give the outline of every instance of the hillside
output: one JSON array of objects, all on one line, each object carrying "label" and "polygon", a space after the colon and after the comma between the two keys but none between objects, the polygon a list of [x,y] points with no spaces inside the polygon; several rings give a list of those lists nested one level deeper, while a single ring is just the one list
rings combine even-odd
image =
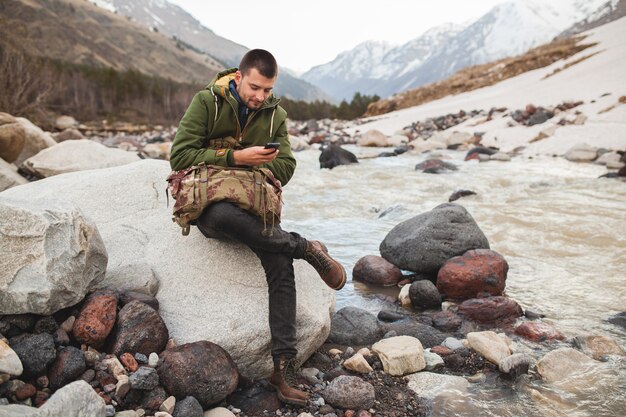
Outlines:
[{"label": "hillside", "polygon": [[31,56],[50,58],[59,61],[87,66],[111,68],[120,71],[132,69],[148,75],[160,77],[183,83],[196,83],[203,86],[223,66],[211,57],[194,51],[160,33],[152,32],[126,18],[105,10],[83,0],[1,0],[0,5],[0,47],[16,50]]},{"label": "hillside", "polygon": [[502,59],[491,63],[469,67],[459,71],[447,79],[433,83],[395,95],[389,98],[370,104],[365,116],[373,116],[415,106],[448,96],[470,91],[495,84],[523,73],[548,66],[559,60],[563,60],[595,44],[584,41],[584,37],[573,38],[559,39],[547,44],[532,49],[524,54],[515,57]]}]

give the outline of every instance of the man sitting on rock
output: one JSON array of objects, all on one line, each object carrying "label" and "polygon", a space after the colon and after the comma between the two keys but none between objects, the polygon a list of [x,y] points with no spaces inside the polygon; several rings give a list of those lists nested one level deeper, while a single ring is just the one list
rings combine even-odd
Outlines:
[{"label": "man sitting on rock", "polygon": [[[290,147],[286,123],[287,112],[277,104],[281,101],[271,94],[278,75],[278,66],[273,56],[265,50],[256,49],[244,54],[239,67],[220,72],[204,90],[196,94],[181,121],[172,147],[170,163],[173,170],[181,170],[203,162],[209,165],[267,167],[284,186],[291,178],[297,164]],[[305,406],[308,394],[295,388],[296,356],[296,290],[294,278],[293,259],[304,259],[314,267],[328,286],[338,291],[346,283],[346,273],[343,267],[328,254],[325,246],[320,241],[310,241],[293,232],[286,232],[276,225],[271,234],[263,233],[264,225],[260,218],[228,202],[216,202],[207,207],[195,224],[206,237],[227,237],[244,243],[258,256],[265,271],[269,289],[269,317],[274,365],[274,371],[269,381],[277,391],[280,401]],[[264,147],[269,142],[281,143],[278,150]]]}]

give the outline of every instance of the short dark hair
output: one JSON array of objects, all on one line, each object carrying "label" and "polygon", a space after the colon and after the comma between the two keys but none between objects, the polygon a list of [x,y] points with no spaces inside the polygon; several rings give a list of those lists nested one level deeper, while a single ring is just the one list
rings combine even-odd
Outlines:
[{"label": "short dark hair", "polygon": [[278,72],[278,65],[273,55],[268,51],[261,49],[252,49],[243,56],[238,69],[243,75],[247,75],[252,68],[257,69],[261,75],[267,78],[272,79],[276,77]]}]

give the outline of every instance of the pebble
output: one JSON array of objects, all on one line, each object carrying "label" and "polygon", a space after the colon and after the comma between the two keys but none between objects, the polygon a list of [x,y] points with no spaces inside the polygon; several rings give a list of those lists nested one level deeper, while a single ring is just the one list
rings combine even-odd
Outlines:
[{"label": "pebble", "polygon": [[167,413],[171,414],[174,410],[176,403],[176,399],[174,396],[170,396],[162,403],[159,409],[161,411],[167,412]]},{"label": "pebble", "polygon": [[345,351],[343,355],[343,356],[347,358],[352,356],[355,353],[354,348],[350,347],[348,347]]},{"label": "pebble", "polygon": [[134,354],[136,355],[134,356],[137,362],[141,364],[147,364],[148,362],[148,358],[147,356],[139,352]]},{"label": "pebble", "polygon": [[9,402],[7,398],[0,398],[0,406],[9,405]]},{"label": "pebble", "polygon": [[153,352],[151,353],[150,354],[148,360],[148,366],[154,368],[158,365],[159,357],[157,353]]},{"label": "pebble", "polygon": [[[126,411],[122,411],[115,414],[115,417],[139,417],[139,414],[134,410],[124,410]],[[146,413],[144,412],[145,413],[140,416],[142,416]]]},{"label": "pebble", "polygon": [[119,378],[115,388],[115,396],[119,399],[120,399],[124,398],[129,391],[131,387],[130,386],[129,377],[125,375],[121,375]]},{"label": "pebble", "polygon": [[112,357],[103,360],[102,363],[105,364],[109,372],[113,374],[118,380],[120,375],[127,375],[127,373],[120,361],[116,357]]},{"label": "pebble", "polygon": [[110,393],[114,391],[116,389],[116,385],[114,384],[108,384],[104,386],[103,389],[106,393]]},{"label": "pebble", "polygon": [[154,417],[172,417],[171,414],[168,413],[163,411],[159,411],[154,414]]},{"label": "pebble", "polygon": [[11,376],[10,374],[0,373],[0,385],[4,383],[9,380]]},{"label": "pebble", "polygon": [[309,382],[313,384],[318,384],[316,383],[322,382],[318,379],[317,375],[318,375],[320,371],[316,368],[302,368],[300,371],[301,375]]},{"label": "pebble", "polygon": [[328,353],[333,356],[338,356],[342,355],[343,352],[341,350],[334,348],[332,349],[330,349]]},{"label": "pebble", "polygon": [[135,358],[130,353],[126,352],[120,356],[120,360],[127,370],[131,372],[135,372],[138,368],[138,364]]},{"label": "pebble", "polygon": [[361,348],[357,353],[361,354],[362,356],[367,357],[371,356],[371,352],[368,348],[364,347],[365,348]]},{"label": "pebble", "polygon": [[105,405],[105,416],[107,417],[111,417],[115,416],[116,412],[115,411],[115,407],[111,405],[107,405],[106,407]]},{"label": "pebble", "polygon": [[459,340],[455,338],[451,337],[447,337],[442,344],[442,346],[446,347],[454,351],[458,349],[460,349],[464,347],[463,343]]},{"label": "pebble", "polygon": [[86,363],[90,365],[92,365],[98,361],[100,356],[100,355],[97,351],[91,350],[86,350],[88,351],[83,351],[83,354],[85,358]]},{"label": "pebble", "polygon": [[131,388],[135,389],[146,390],[151,390],[157,387],[159,383],[159,378],[157,372],[154,368],[142,366],[137,371],[130,375],[129,380]]},{"label": "pebble", "polygon": [[75,316],[69,316],[60,326],[60,328],[66,332],[67,334],[71,334],[76,319]]}]

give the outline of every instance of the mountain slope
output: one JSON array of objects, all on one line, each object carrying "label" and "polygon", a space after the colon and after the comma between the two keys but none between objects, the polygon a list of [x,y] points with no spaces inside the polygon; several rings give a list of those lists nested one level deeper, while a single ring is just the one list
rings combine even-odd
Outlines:
[{"label": "mountain slope", "polygon": [[3,0],[0,4],[0,45],[32,56],[49,58],[68,63],[97,67],[107,67],[119,70],[133,69],[148,75],[171,79],[178,82],[203,84],[221,68],[220,64],[212,58],[183,47],[162,34],[152,32],[123,17],[102,9],[82,0]]},{"label": "mountain slope", "polygon": [[[592,13],[606,0],[555,0],[549,3],[532,0],[516,0],[499,4],[473,23],[462,30],[453,28],[440,34],[438,39],[429,40],[433,43],[425,48],[430,52],[425,59],[420,59],[419,54],[408,51],[404,53],[400,49],[389,52],[382,61],[373,56],[370,58],[377,63],[368,74],[363,74],[360,79],[342,83],[338,80],[316,74],[333,73],[327,69],[335,67],[339,57],[330,63],[315,68],[302,76],[322,88],[329,82],[333,83],[333,87],[343,96],[350,95],[355,88],[366,88],[371,92],[375,92],[383,97],[441,79],[464,67],[475,65],[522,53],[532,47],[549,41],[563,30]],[[397,58],[393,67],[388,64],[392,61],[387,56]],[[350,67],[350,62],[342,62],[343,67]],[[351,56],[351,50],[344,55]]]},{"label": "mountain slope", "polygon": [[558,36],[563,37],[569,36],[583,32],[616,20],[626,15],[626,0],[609,0],[584,19],[576,23]]}]

